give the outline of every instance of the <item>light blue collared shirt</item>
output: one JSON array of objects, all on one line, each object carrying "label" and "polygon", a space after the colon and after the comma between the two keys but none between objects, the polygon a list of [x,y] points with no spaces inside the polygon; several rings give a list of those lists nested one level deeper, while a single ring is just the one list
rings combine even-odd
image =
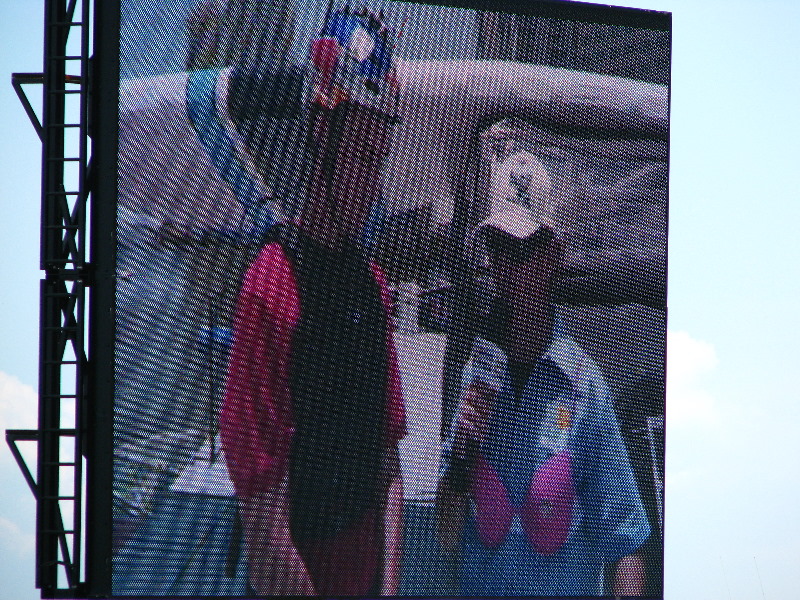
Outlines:
[{"label": "light blue collared shirt", "polygon": [[[472,502],[463,530],[460,569],[461,594],[468,596],[562,596],[597,595],[602,593],[603,566],[637,550],[649,535],[650,529],[621,435],[607,386],[596,364],[570,339],[557,330],[552,343],[543,356],[536,362],[519,395],[514,393],[506,353],[494,343],[478,338],[463,374],[463,390],[478,379],[498,391],[480,453],[496,471],[517,511],[507,534],[498,547],[487,548],[478,537],[475,506]],[[518,511],[526,496],[534,473],[548,458],[565,450],[572,456],[572,473],[576,496],[571,525],[566,540],[556,552],[547,556],[536,552],[524,533]],[[452,434],[443,454],[442,472],[449,466]]]}]

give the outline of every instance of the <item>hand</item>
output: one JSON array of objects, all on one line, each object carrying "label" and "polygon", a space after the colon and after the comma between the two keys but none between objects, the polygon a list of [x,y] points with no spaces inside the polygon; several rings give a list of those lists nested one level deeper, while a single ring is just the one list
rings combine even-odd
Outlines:
[{"label": "hand", "polygon": [[250,566],[250,583],[254,590],[260,595],[294,596],[307,595],[316,595],[313,583],[302,558],[293,544],[290,542],[282,547],[271,550]]},{"label": "hand", "polygon": [[481,381],[476,381],[471,384],[462,398],[459,410],[459,417],[456,424],[456,433],[455,446],[457,451],[463,451],[472,443],[480,444],[483,438],[488,421],[491,415],[493,400],[495,392]]},{"label": "hand", "polygon": [[191,241],[191,235],[188,228],[180,226],[170,219],[166,219],[159,228],[157,234],[157,240],[160,245],[178,245],[185,244]]},{"label": "hand", "polygon": [[632,554],[620,559],[616,566],[615,573],[614,587],[613,591],[616,596],[637,596],[643,594],[646,580],[646,568],[643,560],[641,556],[637,554]]}]

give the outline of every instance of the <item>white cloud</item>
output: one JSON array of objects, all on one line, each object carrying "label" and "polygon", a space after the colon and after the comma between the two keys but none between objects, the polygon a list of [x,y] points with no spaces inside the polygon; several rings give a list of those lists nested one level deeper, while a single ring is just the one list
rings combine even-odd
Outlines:
[{"label": "white cloud", "polygon": [[0,429],[18,429],[35,428],[36,424],[38,407],[37,394],[34,388],[22,382],[14,376],[0,371]]},{"label": "white cloud", "polygon": [[5,518],[0,517],[0,543],[5,549],[3,554],[12,553],[21,558],[32,554],[35,548],[35,537],[33,533],[27,533],[21,530],[17,524]]},{"label": "white cloud", "polygon": [[[4,433],[6,429],[35,429],[37,425],[38,407],[37,394],[34,388],[22,382],[14,376],[0,371],[0,433]],[[11,454],[6,444],[2,443],[0,447],[0,464],[11,460]],[[33,444],[23,442],[20,446],[28,460],[32,457],[31,452]]]},{"label": "white cloud", "polygon": [[667,338],[667,427],[696,424],[707,424],[715,422],[719,417],[714,397],[704,386],[704,378],[715,369],[719,362],[713,345],[705,341],[694,339],[690,334],[680,331],[668,331]]},{"label": "white cloud", "polygon": [[[21,592],[23,580],[32,590],[32,568],[35,551],[34,516],[34,501],[4,439],[0,443],[0,480],[3,486],[3,492],[0,496],[0,554],[3,558],[3,565],[0,569],[0,575],[6,583],[12,582],[16,589],[8,597],[34,597]],[[36,390],[10,374],[0,371],[0,434],[4,434],[6,429],[35,429],[37,425],[38,401]],[[18,444],[25,460],[35,477],[36,465],[36,445],[32,442],[23,442]]]}]

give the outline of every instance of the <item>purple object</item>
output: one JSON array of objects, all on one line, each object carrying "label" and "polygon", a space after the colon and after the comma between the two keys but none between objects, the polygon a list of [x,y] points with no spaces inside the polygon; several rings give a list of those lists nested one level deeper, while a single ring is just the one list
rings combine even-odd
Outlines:
[{"label": "purple object", "polygon": [[[525,503],[520,512],[522,526],[532,547],[540,554],[549,555],[558,551],[567,539],[572,521],[575,495],[571,466],[571,456],[569,452],[562,452],[552,456],[534,473]],[[476,520],[479,539],[487,547],[496,547],[502,543],[510,529],[515,510],[511,503],[506,489],[495,469],[482,456],[478,455],[474,468],[471,487],[476,506]]]},{"label": "purple object", "polygon": [[472,483],[472,491],[476,506],[478,535],[482,543],[488,547],[498,546],[504,539],[511,525],[512,519],[515,512],[510,502],[507,491],[496,471],[482,456],[478,455],[473,472]]},{"label": "purple object", "polygon": [[524,530],[531,544],[537,552],[547,555],[555,553],[567,539],[572,521],[575,493],[571,467],[571,456],[569,452],[561,452],[550,457],[534,474],[525,503],[521,511],[521,518]]}]

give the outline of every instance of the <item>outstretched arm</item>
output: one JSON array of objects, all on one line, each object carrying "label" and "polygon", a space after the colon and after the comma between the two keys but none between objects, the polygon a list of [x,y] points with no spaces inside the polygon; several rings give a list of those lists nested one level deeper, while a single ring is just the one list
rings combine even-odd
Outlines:
[{"label": "outstretched arm", "polygon": [[555,291],[556,302],[571,305],[615,305],[635,303],[661,310],[666,310],[666,264],[664,252],[654,250],[647,252],[610,254],[570,265],[556,280]]}]

